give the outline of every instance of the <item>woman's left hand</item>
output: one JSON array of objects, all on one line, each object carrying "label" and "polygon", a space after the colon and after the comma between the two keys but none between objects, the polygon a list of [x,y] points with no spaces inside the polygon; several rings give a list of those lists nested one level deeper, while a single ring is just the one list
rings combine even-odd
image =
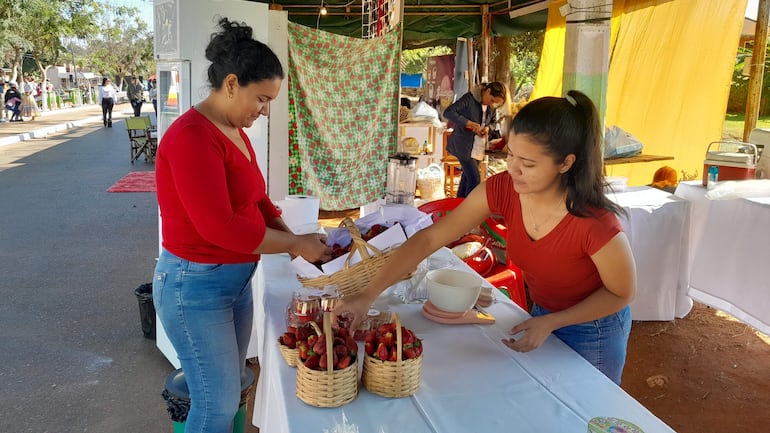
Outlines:
[{"label": "woman's left hand", "polygon": [[531,318],[513,327],[509,332],[512,336],[524,331],[523,337],[516,339],[513,338],[501,340],[505,345],[515,351],[520,352],[528,352],[533,350],[542,345],[554,329],[551,324],[550,318],[546,315]]}]

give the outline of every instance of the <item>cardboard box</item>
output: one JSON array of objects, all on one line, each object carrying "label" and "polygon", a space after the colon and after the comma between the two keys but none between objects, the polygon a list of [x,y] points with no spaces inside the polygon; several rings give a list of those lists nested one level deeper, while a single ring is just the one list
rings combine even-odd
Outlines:
[{"label": "cardboard box", "polygon": [[[342,270],[350,252],[321,265],[321,270],[313,264],[300,257],[295,258],[292,262],[292,266],[295,272],[302,278],[314,278],[325,275],[331,275]],[[407,240],[407,236],[401,223],[397,223],[386,230],[368,241],[368,243],[383,252],[392,248],[397,247]],[[360,263],[361,259],[359,252],[355,251],[349,265]]]}]

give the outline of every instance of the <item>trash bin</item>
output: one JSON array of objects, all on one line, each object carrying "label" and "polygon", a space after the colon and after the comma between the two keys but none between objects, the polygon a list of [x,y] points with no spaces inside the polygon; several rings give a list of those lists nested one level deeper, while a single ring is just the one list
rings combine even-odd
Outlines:
[{"label": "trash bin", "polygon": [[154,339],[156,338],[156,328],[155,324],[156,314],[153,302],[152,287],[152,283],[146,283],[139,286],[135,289],[135,294],[138,300],[141,326],[145,338]]},{"label": "trash bin", "polygon": [[[165,382],[165,388],[162,395],[167,405],[167,410],[170,416],[174,426],[174,433],[184,433],[186,420],[190,405],[189,392],[182,369],[177,369],[168,375]],[[233,425],[233,433],[243,433],[245,429],[247,407],[249,396],[254,385],[255,379],[254,373],[250,368],[246,368],[241,376],[241,398],[239,408],[234,418]]]}]

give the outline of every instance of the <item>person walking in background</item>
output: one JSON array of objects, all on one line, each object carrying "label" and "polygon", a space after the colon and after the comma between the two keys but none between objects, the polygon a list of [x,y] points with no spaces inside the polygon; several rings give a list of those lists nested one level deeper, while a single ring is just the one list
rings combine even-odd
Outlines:
[{"label": "person walking in background", "polygon": [[464,198],[480,183],[479,161],[471,156],[475,136],[486,137],[489,133],[489,126],[495,122],[496,109],[502,106],[507,99],[507,92],[505,86],[498,82],[482,84],[468,92],[446,109],[442,114],[446,119],[454,123],[453,131],[447,141],[447,152],[455,156],[461,164],[462,172],[461,178],[458,188],[457,197]]},{"label": "person walking in background", "polygon": [[153,301],[163,327],[177,353],[189,391],[190,403],[185,432],[219,433],[232,431],[232,424],[239,407],[242,374],[246,367],[246,351],[253,324],[253,305],[251,280],[261,254],[289,253],[312,262],[331,259],[331,251],[321,234],[294,235],[286,225],[267,194],[265,181],[251,143],[243,128],[250,128],[258,117],[268,115],[270,102],[277,97],[285,73],[279,59],[269,47],[253,38],[252,28],[224,18],[219,21],[220,31],[210,38],[204,54],[210,63],[206,74],[211,90],[206,98],[176,119],[165,132],[156,157],[157,196],[162,222],[162,250],[155,267],[153,282]]},{"label": "person walking in background", "polygon": [[636,268],[629,242],[617,215],[625,215],[625,210],[605,196],[602,149],[603,143],[601,119],[591,99],[579,91],[570,90],[564,98],[546,97],[529,102],[515,115],[507,140],[507,170],[491,177],[481,184],[452,212],[408,239],[358,294],[343,299],[335,308],[334,314],[352,313],[351,330],[365,318],[372,303],[380,293],[410,272],[427,256],[476,227],[492,214],[502,215],[508,231],[506,258],[521,268],[532,302],[531,317],[512,327],[502,344],[517,352],[536,351],[552,333],[616,383],[620,384],[632,322],[629,304],[636,294]]},{"label": "person walking in background", "polygon": [[156,79],[154,79],[150,81],[150,85],[151,85],[149,92],[150,99],[152,103],[156,118],[156,125],[157,123],[157,83]]},{"label": "person walking in background", "polygon": [[31,117],[31,120],[35,120],[35,118],[41,115],[40,111],[37,105],[36,96],[38,88],[37,84],[31,76],[28,76],[25,80],[23,89],[24,93],[22,97],[21,110],[21,117]]},{"label": "person walking in background", "polygon": [[[6,83],[4,79],[0,77],[0,95],[2,95],[4,100],[5,92],[7,89]],[[8,110],[4,108],[0,111],[0,122],[6,122],[8,121],[7,116],[8,118]]]},{"label": "person walking in background", "polygon": [[21,117],[21,113],[20,106],[22,102],[22,95],[18,90],[16,82],[9,82],[9,90],[5,94],[4,98],[4,102],[6,110],[11,111],[12,114],[9,120],[10,122],[23,121]]},{"label": "person walking in background", "polygon": [[105,127],[112,127],[112,113],[115,101],[117,100],[117,89],[112,85],[112,81],[108,78],[104,77],[102,85],[98,89],[98,104],[102,107],[103,123]]},{"label": "person walking in background", "polygon": [[138,118],[141,114],[141,111],[144,99],[143,91],[144,91],[143,87],[139,80],[136,76],[132,76],[132,82],[128,84],[127,92],[127,96],[130,102],[134,112],[134,116]]}]

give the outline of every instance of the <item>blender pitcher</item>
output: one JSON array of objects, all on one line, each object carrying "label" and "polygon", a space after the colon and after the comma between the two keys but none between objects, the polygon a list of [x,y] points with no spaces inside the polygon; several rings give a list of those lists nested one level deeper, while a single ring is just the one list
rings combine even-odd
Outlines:
[{"label": "blender pitcher", "polygon": [[416,164],[417,158],[407,153],[400,152],[390,156],[387,169],[386,200],[386,204],[404,204],[413,205],[416,187]]}]

